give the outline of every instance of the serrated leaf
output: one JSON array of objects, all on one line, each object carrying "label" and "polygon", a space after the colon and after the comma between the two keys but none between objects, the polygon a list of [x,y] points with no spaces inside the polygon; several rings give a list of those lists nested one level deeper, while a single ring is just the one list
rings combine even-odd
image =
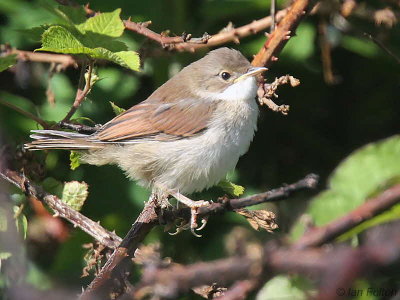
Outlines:
[{"label": "serrated leaf", "polygon": [[9,68],[15,64],[16,64],[17,61],[16,56],[18,55],[14,54],[10,54],[12,55],[2,56],[0,56],[0,72],[1,72]]},{"label": "serrated leaf", "polygon": [[[139,70],[139,58],[137,53],[133,51],[121,51],[127,47],[122,43],[117,41],[109,40],[107,46],[107,41],[100,37],[96,38],[91,35],[89,37],[82,35],[67,27],[61,26],[52,26],[43,33],[42,38],[42,47],[36,51],[45,51],[61,53],[76,54],[84,54],[96,59],[103,59],[108,60],[130,69],[135,70]],[[95,43],[97,38],[100,45],[108,47],[107,49],[103,47],[94,47]]]},{"label": "serrated leaf", "polygon": [[79,211],[82,207],[88,195],[88,185],[84,182],[73,181],[65,183],[63,191],[61,200],[75,210]]},{"label": "serrated leaf", "polygon": [[240,196],[244,193],[245,189],[243,186],[238,185],[226,180],[224,180],[219,183],[218,182],[218,186],[224,190],[226,192],[233,196],[239,197]]},{"label": "serrated leaf", "polygon": [[54,26],[54,24],[44,24],[42,25],[26,29],[18,29],[17,31],[19,32],[31,40],[32,40],[36,42],[40,41],[43,33],[46,30],[52,26]]},{"label": "serrated leaf", "polygon": [[102,13],[88,19],[83,23],[76,26],[79,31],[84,34],[88,31],[104,35],[111,37],[120,37],[123,33],[124,29],[124,25],[120,17],[121,9],[117,9],[112,12]]},{"label": "serrated leaf", "polygon": [[112,108],[114,113],[116,114],[114,115],[118,115],[126,111],[126,109],[118,107],[114,102],[110,101],[109,102]]},{"label": "serrated leaf", "polygon": [[275,221],[276,218],[274,213],[266,210],[254,210],[240,209],[236,209],[235,212],[245,217],[249,223],[255,230],[259,230],[261,228],[265,229],[266,231],[271,232],[276,229],[278,228],[278,226]]},{"label": "serrated leaf", "polygon": [[81,155],[80,153],[75,151],[71,151],[70,154],[70,166],[71,170],[74,170],[80,166],[81,162]]}]

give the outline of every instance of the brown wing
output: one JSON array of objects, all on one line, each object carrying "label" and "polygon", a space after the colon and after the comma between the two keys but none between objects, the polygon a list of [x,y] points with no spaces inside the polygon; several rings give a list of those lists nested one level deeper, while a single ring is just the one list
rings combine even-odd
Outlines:
[{"label": "brown wing", "polygon": [[108,122],[97,132],[90,138],[105,142],[130,142],[142,138],[151,138],[156,140],[165,139],[173,139],[193,136],[207,128],[210,119],[216,107],[216,103],[211,101],[203,102],[185,99],[174,103],[163,103],[152,101],[146,101],[134,106],[130,109]]}]

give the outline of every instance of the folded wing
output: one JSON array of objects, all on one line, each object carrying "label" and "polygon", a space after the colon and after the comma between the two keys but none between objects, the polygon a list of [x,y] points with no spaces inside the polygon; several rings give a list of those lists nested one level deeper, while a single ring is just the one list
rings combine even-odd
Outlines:
[{"label": "folded wing", "polygon": [[200,133],[206,129],[215,111],[216,106],[216,102],[212,101],[201,101],[188,99],[184,99],[173,103],[169,102],[145,101],[134,106],[105,124],[101,129],[89,138],[101,142],[110,142],[133,143],[142,139],[161,140],[171,140],[194,136]]}]

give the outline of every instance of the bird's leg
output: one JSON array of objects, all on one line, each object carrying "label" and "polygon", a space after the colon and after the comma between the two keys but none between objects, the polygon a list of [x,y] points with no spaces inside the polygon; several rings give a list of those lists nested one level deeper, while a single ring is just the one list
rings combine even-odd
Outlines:
[{"label": "bird's leg", "polygon": [[[197,217],[198,209],[201,207],[208,206],[209,202],[201,200],[197,201],[192,200],[178,192],[174,191],[171,191],[170,194],[172,196],[182,203],[189,207],[191,210],[190,229],[193,235],[197,237],[202,237],[193,231],[198,227],[197,222]],[[206,223],[202,221],[203,225],[199,228],[201,229],[204,228],[205,224]]]}]

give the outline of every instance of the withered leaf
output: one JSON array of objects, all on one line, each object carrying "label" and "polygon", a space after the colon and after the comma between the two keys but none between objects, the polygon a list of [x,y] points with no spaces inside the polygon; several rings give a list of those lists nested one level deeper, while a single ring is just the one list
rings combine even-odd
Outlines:
[{"label": "withered leaf", "polygon": [[276,217],[274,213],[270,211],[264,210],[254,210],[240,209],[236,209],[235,212],[245,217],[250,224],[255,230],[260,230],[258,229],[262,228],[269,232],[274,232],[272,231],[278,228],[278,226],[275,221]]}]

